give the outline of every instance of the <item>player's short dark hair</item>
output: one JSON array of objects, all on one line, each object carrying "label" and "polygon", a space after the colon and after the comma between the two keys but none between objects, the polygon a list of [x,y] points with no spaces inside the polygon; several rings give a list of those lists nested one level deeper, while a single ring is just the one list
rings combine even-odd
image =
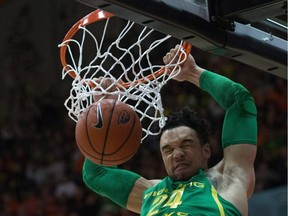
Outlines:
[{"label": "player's short dark hair", "polygon": [[186,106],[185,107],[176,109],[174,112],[170,113],[170,114],[167,118],[166,124],[165,125],[162,129],[160,134],[159,135],[159,140],[165,130],[170,129],[181,126],[186,126],[191,128],[195,130],[197,134],[201,144],[202,145],[209,143],[209,128],[206,120],[201,117],[197,112],[193,111],[190,107]]}]

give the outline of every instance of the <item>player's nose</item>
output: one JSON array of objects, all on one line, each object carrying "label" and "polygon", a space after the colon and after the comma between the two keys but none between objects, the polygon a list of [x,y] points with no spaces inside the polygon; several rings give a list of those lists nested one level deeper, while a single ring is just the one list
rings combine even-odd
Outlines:
[{"label": "player's nose", "polygon": [[174,148],[173,155],[174,160],[175,159],[179,159],[184,158],[185,154],[186,153],[182,150],[177,148],[175,150]]}]

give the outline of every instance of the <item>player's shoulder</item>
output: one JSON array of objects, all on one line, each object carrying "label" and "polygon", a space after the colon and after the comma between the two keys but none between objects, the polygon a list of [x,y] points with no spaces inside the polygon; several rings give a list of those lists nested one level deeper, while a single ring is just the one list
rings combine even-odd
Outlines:
[{"label": "player's shoulder", "polygon": [[162,188],[166,186],[168,185],[166,184],[170,184],[167,182],[170,182],[166,179],[169,177],[166,177],[162,179],[155,179],[149,180],[150,187],[145,191],[152,191],[157,189],[158,188]]},{"label": "player's shoulder", "polygon": [[156,185],[162,181],[162,179],[151,179],[153,180],[149,180],[149,181],[151,185],[152,186]]}]

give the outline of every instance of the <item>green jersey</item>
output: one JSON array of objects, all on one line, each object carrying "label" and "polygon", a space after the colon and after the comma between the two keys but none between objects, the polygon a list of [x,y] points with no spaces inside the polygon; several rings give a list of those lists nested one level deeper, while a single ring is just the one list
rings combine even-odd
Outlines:
[{"label": "green jersey", "polygon": [[187,181],[180,181],[175,182],[169,177],[164,178],[161,182],[145,191],[143,195],[143,200],[141,212],[141,215],[146,216],[150,216],[154,215],[161,216],[208,216],[241,216],[241,213],[236,208],[236,207],[226,200],[219,196],[216,190],[207,178],[205,173],[200,169],[198,174]]}]

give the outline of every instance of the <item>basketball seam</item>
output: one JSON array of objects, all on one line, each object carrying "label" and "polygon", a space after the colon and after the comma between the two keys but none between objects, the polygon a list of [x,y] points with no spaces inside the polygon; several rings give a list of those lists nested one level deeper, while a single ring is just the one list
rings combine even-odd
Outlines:
[{"label": "basketball seam", "polygon": [[[124,162],[126,161],[127,157],[128,159],[133,157],[138,150],[138,148],[136,148],[135,151],[134,151],[130,154],[125,156],[120,159],[109,160],[109,159],[104,160],[104,162],[109,162],[107,163],[112,162],[121,161],[125,160]],[[136,122],[136,118],[138,117],[136,113],[134,115],[134,120],[133,129],[134,127]],[[126,140],[128,140],[131,135],[133,130],[130,130],[130,133]],[[126,142],[124,142],[124,143],[118,150],[113,153],[111,154],[113,154],[118,151],[123,147]]]},{"label": "basketball seam", "polygon": [[112,117],[114,113],[115,106],[117,101],[115,99],[113,105],[113,106],[111,110],[111,113],[107,127],[106,133],[105,136],[104,143],[101,156],[101,165],[103,162],[105,154],[105,150],[107,142],[108,135],[109,131],[112,118]]},{"label": "basketball seam", "polygon": [[90,118],[88,118],[90,111],[93,106],[90,106],[86,115],[86,121],[85,125],[86,129],[85,128],[87,138],[89,143],[89,144],[95,153],[99,154],[94,147],[91,141],[88,127],[88,122],[89,124],[88,119]]},{"label": "basketball seam", "polygon": [[105,162],[109,161],[107,162],[120,161],[121,161],[134,155],[137,151],[136,149],[134,152],[127,156],[125,156],[119,159],[112,159],[114,160],[108,159],[103,159],[102,161],[102,157],[100,158],[99,158],[85,150],[82,146],[79,146],[81,150],[87,154],[89,156],[87,157],[93,158],[99,160],[101,160],[101,164],[103,164],[103,160]]},{"label": "basketball seam", "polygon": [[98,161],[100,160],[101,161],[100,164],[104,164],[105,163],[107,165],[115,165],[114,163],[110,164],[108,164],[106,163],[113,162],[121,161],[121,163],[122,163],[126,162],[127,158],[130,158],[138,151],[136,150],[132,153],[129,155],[123,157],[119,159],[103,159],[102,161],[102,158],[99,158],[86,151],[80,146],[80,147],[82,150],[83,151],[87,154],[88,159],[92,160],[93,162],[93,158],[94,159],[98,160],[94,162],[99,163]]},{"label": "basketball seam", "polygon": [[129,158],[133,156],[136,152],[137,150],[129,155],[121,158],[120,159],[116,159],[110,160],[112,159],[108,160],[110,159],[103,159],[102,161],[102,158],[99,158],[94,155],[93,155],[87,151],[83,148],[81,147],[83,146],[79,146],[82,151],[86,153],[87,157],[93,158],[97,160],[101,160],[101,164],[103,164],[103,160],[105,162],[109,162],[122,161],[127,158]]},{"label": "basketball seam", "polygon": [[[120,161],[124,160],[128,158],[131,158],[138,150],[138,148],[136,148],[135,151],[134,151],[130,154],[125,156],[120,159],[114,160],[108,160],[110,159],[104,160],[109,162],[112,161],[110,162],[115,161]],[[125,141],[124,143],[123,141],[123,145],[121,145],[121,147],[116,151],[110,154],[114,154],[122,148],[123,148],[124,145],[125,146],[126,141],[129,139],[132,134],[132,131],[134,130],[130,130],[130,132]],[[134,120],[132,129],[133,128],[134,128],[136,122],[136,118],[138,117],[136,113],[134,115]]]},{"label": "basketball seam", "polygon": [[125,145],[131,136],[133,131],[134,131],[133,129],[135,125],[136,120],[135,113],[133,117],[134,117],[133,121],[134,119],[132,127],[131,126],[130,131],[126,138],[118,148],[118,150],[117,148],[114,152],[107,154],[104,155],[107,156],[108,156],[116,153],[120,151]]}]

